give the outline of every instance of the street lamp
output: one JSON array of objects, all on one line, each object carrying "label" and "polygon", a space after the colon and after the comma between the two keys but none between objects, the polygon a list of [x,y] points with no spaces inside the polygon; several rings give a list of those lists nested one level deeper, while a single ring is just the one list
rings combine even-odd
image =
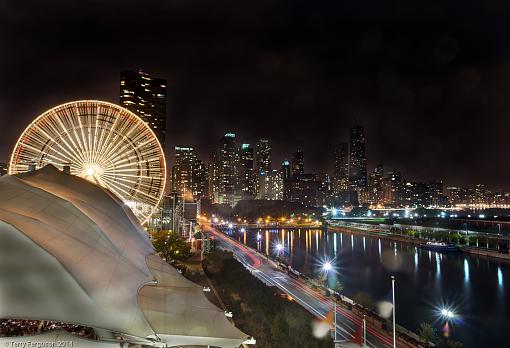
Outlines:
[{"label": "street lamp", "polygon": [[283,245],[281,243],[277,243],[275,247],[277,252],[277,256],[280,257],[280,253],[283,249]]},{"label": "street lamp", "polygon": [[331,263],[332,262],[326,261],[323,265],[322,267],[326,274],[330,271],[331,271],[333,267]]},{"label": "street lamp", "polygon": [[442,317],[446,319],[446,321],[453,320],[455,318],[455,314],[450,310],[445,308],[442,308],[440,312],[442,316]]},{"label": "street lamp", "polygon": [[396,331],[395,312],[395,276],[391,276],[392,286],[392,301],[393,307],[392,305],[393,319],[393,348],[396,348]]}]

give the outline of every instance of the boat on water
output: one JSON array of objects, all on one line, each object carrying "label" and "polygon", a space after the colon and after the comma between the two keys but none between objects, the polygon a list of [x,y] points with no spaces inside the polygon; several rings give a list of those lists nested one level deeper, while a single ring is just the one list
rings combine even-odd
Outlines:
[{"label": "boat on water", "polygon": [[427,250],[429,250],[439,252],[458,252],[459,250],[458,246],[455,245],[442,242],[428,242],[426,243],[421,245],[421,247]]}]

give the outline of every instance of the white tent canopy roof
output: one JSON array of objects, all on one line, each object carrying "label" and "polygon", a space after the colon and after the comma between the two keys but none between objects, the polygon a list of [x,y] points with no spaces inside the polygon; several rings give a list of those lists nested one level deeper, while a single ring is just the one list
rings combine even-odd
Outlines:
[{"label": "white tent canopy roof", "polygon": [[199,286],[187,280],[155,254],[147,235],[127,206],[108,191],[81,178],[60,172],[51,165],[39,170],[15,176],[0,177],[0,317],[59,321],[97,328],[99,332],[109,332],[123,337],[150,338],[168,345],[212,345],[226,347],[236,347],[249,338],[225,319],[224,312],[210,303]]}]

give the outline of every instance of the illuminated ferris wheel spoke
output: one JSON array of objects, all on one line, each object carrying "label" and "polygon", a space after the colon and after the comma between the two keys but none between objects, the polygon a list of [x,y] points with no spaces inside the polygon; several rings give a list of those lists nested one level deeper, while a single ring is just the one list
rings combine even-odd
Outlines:
[{"label": "illuminated ferris wheel spoke", "polygon": [[[62,130],[55,129],[55,125],[53,123],[49,123],[50,127],[53,128],[54,133],[57,134],[65,134],[65,136],[61,136],[61,138],[65,143],[67,146],[71,148],[73,152],[77,155],[76,156],[80,157],[81,161],[84,161],[85,159],[82,152],[81,154],[76,151],[79,148],[75,143],[72,137],[57,114],[54,114],[54,118],[55,118],[57,122],[56,124],[60,126]],[[73,147],[70,147],[67,142],[66,138],[72,143]]]},{"label": "illuminated ferris wheel spoke", "polygon": [[65,152],[71,158],[75,161],[79,161],[80,160],[78,156],[76,155],[71,154],[71,153],[47,133],[41,128],[36,125],[34,127],[38,130],[50,140]]},{"label": "illuminated ferris wheel spoke", "polygon": [[[58,157],[52,154],[46,153],[45,155],[54,159],[60,164],[67,162],[61,158]],[[39,150],[36,148],[32,146],[27,144],[22,144],[26,147],[34,151],[34,154],[38,152]]]},{"label": "illuminated ferris wheel spoke", "polygon": [[115,154],[115,150],[120,147],[123,143],[127,143],[129,140],[128,136],[134,131],[134,128],[132,128],[126,135],[122,136],[124,142],[119,141],[117,144],[108,151],[107,151],[105,155],[108,156],[112,156],[110,155]]},{"label": "illuminated ferris wheel spoke", "polygon": [[104,176],[104,179],[114,180],[118,180],[129,183],[133,187],[147,188],[148,192],[149,191],[153,188],[153,185],[151,185],[144,183],[140,181],[136,181],[130,180],[123,178],[113,178],[109,176]]},{"label": "illuminated ferris wheel spoke", "polygon": [[121,178],[117,178],[116,184],[120,185],[126,188],[127,189],[132,190],[143,195],[143,196],[147,197],[151,200],[155,198],[154,197],[145,192],[138,189],[135,187],[138,186],[140,186],[138,182],[136,186],[131,186],[125,184],[119,181],[126,181]]},{"label": "illuminated ferris wheel spoke", "polygon": [[153,132],[142,120],[132,113],[113,104],[96,101],[79,101],[58,106],[41,115],[28,126],[19,139],[11,157],[10,174],[15,174],[30,170],[32,164],[39,168],[51,163],[60,169],[69,166],[71,174],[82,177],[98,185],[108,188],[133,210],[133,212],[141,222],[145,222],[157,208],[163,194],[166,180],[166,166],[163,151]]},{"label": "illuminated ferris wheel spoke", "polygon": [[[81,123],[82,116],[78,113],[78,118],[77,116],[80,131],[81,135],[81,139],[86,150],[85,155],[88,162],[91,162],[90,153],[90,148],[85,135],[84,132],[84,128],[82,122]],[[78,108],[76,108],[77,110],[78,111]]]},{"label": "illuminated ferris wheel spoke", "polygon": [[106,139],[105,140],[103,144],[102,141],[104,133],[107,129],[107,124],[104,125],[100,141],[98,153],[104,153],[104,146],[109,143],[108,142],[112,134],[116,124],[119,118],[115,118],[114,122],[112,126],[107,133]]},{"label": "illuminated ferris wheel spoke", "polygon": [[[137,148],[132,148],[134,147],[129,148],[129,144],[126,144],[123,148],[118,151],[121,153],[122,153],[122,157],[128,156],[129,154],[134,153],[140,150],[140,149],[144,149],[142,148],[148,143],[147,142],[139,144]],[[127,158],[126,158],[121,161],[121,158],[119,158],[119,161],[114,163],[121,163],[125,161],[133,158],[132,156]]]}]

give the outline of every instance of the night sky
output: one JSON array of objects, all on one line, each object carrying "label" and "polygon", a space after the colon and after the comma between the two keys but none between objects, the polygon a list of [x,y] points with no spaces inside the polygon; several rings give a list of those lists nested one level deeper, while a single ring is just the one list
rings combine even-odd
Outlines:
[{"label": "night sky", "polygon": [[168,0],[164,1],[0,1],[0,162],[6,162],[17,137],[32,119],[47,109],[64,102],[81,99],[99,99],[118,103],[120,70],[141,68],[148,73],[168,79],[169,93],[167,129],[167,152],[177,145],[194,145],[206,160],[224,132],[235,131],[240,141],[253,143],[258,137],[269,137],[273,143],[273,161],[277,165],[299,147],[305,152],[305,170],[318,172],[320,168],[330,169],[332,144],[347,140],[350,126],[357,124],[366,126],[369,169],[382,162],[388,170],[399,169],[405,178],[419,180],[443,179],[448,184],[485,184],[510,189],[510,163],[508,159],[510,128],[510,8],[507,1],[339,1],[281,1]]}]

